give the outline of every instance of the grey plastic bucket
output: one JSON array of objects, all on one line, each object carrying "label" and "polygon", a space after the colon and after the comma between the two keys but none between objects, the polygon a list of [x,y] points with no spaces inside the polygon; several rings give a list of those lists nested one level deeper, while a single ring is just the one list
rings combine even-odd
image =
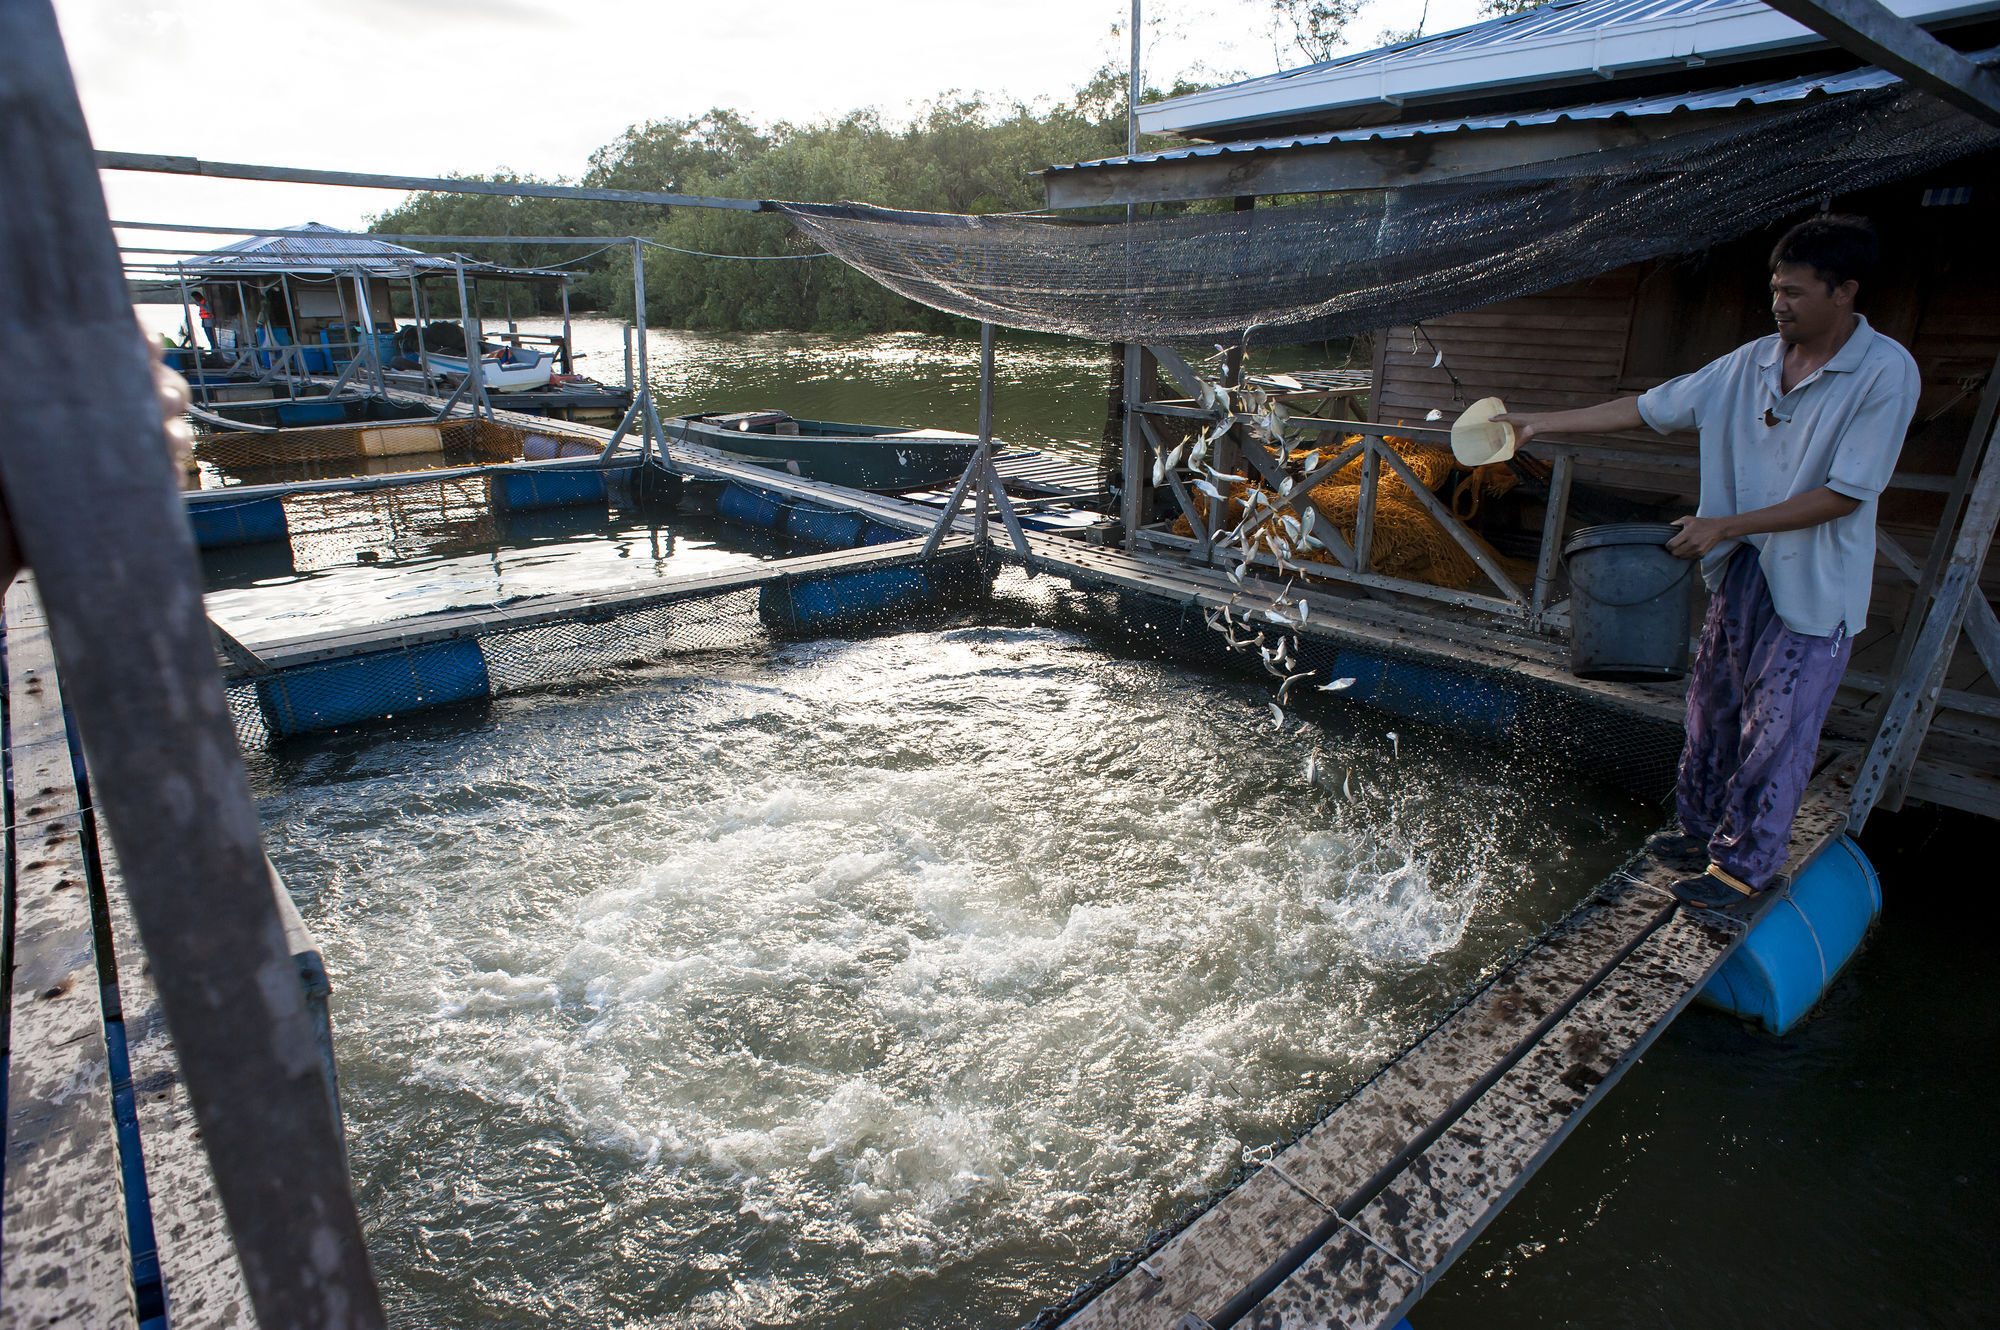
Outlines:
[{"label": "grey plastic bucket", "polygon": [[1697,561],[1681,559],[1664,549],[1678,528],[1664,523],[1620,523],[1585,527],[1575,532],[1562,548],[1571,583],[1570,616],[1571,672],[1580,678],[1617,681],[1677,680],[1686,674]]}]

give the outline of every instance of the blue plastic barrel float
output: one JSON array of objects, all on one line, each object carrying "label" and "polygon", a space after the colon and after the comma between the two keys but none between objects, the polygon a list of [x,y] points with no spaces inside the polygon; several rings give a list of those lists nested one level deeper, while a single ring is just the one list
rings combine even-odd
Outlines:
[{"label": "blue plastic barrel float", "polygon": [[717,499],[717,511],[724,519],[741,524],[775,530],[779,528],[783,518],[783,503],[779,498],[767,492],[739,485],[732,481],[724,487]]},{"label": "blue plastic barrel float", "polygon": [[188,508],[188,518],[196,545],[201,548],[214,548],[284,541],[288,540],[288,522],[282,501],[277,498],[257,500],[190,504]]},{"label": "blue plastic barrel float", "polygon": [[256,689],[265,724],[274,737],[280,738],[488,696],[491,690],[486,663],[477,641],[467,638],[298,666],[257,680]]},{"label": "blue plastic barrel float", "polygon": [[1872,865],[1854,840],[1844,835],[1824,848],[1799,874],[1787,894],[1773,905],[1696,997],[1699,1002],[1754,1020],[1772,1034],[1784,1035],[1814,1006],[1855,953],[1881,908],[1881,883]]},{"label": "blue plastic barrel float", "polygon": [[1446,724],[1497,739],[1511,734],[1519,705],[1518,694],[1488,677],[1421,664],[1412,661],[1343,648],[1335,658],[1330,674],[1333,678],[1352,677],[1356,681],[1345,696],[1398,715]]},{"label": "blue plastic barrel float", "polygon": [[847,623],[880,622],[976,599],[990,591],[993,572],[968,558],[960,557],[925,565],[917,563],[863,569],[814,578],[767,584],[759,590],[759,618],[773,631],[787,633],[822,631]]},{"label": "blue plastic barrel float", "polygon": [[502,472],[488,476],[489,503],[497,511],[516,511],[606,503],[608,493],[604,471],[596,469],[552,470]]}]

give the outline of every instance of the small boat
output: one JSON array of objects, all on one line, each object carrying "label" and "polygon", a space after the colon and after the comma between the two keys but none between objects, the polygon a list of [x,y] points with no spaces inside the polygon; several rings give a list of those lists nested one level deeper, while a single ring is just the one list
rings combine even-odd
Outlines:
[{"label": "small boat", "polygon": [[[488,353],[481,360],[481,374],[487,389],[492,392],[511,393],[546,388],[550,385],[556,359],[552,352],[523,348],[505,347]],[[433,373],[462,378],[466,373],[466,357],[427,349],[424,354]]]},{"label": "small boat", "polygon": [[948,487],[958,481],[978,445],[976,436],[952,431],[796,419],[779,410],[695,414],[670,418],[661,423],[673,439],[712,450],[731,458],[810,479],[878,492],[896,493]]}]

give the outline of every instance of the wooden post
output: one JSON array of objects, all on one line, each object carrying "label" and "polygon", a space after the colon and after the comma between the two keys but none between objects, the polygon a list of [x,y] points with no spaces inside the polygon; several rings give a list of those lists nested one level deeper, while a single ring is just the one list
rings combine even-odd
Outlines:
[{"label": "wooden post", "polygon": [[1361,483],[1358,497],[1354,548],[1356,571],[1372,573],[1372,549],[1381,460],[1372,446],[1364,451]]},{"label": "wooden post", "polygon": [[88,755],[94,802],[121,859],[127,890],[261,1326],[372,1330],[384,1324],[324,1083],[312,1023],[271,893],[258,825],[203,609],[200,570],[164,439],[148,349],[137,330],[62,41],[49,0],[0,4],[0,179],[33,184],[0,192],[0,355],[12,371],[47,389],[17,404],[11,428],[0,432],[0,471],[19,544],[39,586],[65,697]]},{"label": "wooden post", "polygon": [[1573,469],[1573,456],[1565,451],[1553,460],[1548,498],[1531,601],[1530,618],[1538,627],[1547,611],[1567,516]]}]

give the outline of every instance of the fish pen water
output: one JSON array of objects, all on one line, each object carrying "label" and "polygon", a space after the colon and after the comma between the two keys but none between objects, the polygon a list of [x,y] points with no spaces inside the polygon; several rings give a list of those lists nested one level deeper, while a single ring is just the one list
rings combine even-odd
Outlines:
[{"label": "fish pen water", "polygon": [[420,1324],[1017,1324],[1296,1133],[1584,896],[1652,823],[1648,808],[1556,769],[1328,699],[1275,732],[1259,684],[1119,652],[1093,632],[1086,596],[1007,593],[986,614],[860,637],[760,642],[670,659],[619,679],[284,744],[251,759],[268,839],[335,973],[345,1111],[371,1251],[397,1314]]}]

